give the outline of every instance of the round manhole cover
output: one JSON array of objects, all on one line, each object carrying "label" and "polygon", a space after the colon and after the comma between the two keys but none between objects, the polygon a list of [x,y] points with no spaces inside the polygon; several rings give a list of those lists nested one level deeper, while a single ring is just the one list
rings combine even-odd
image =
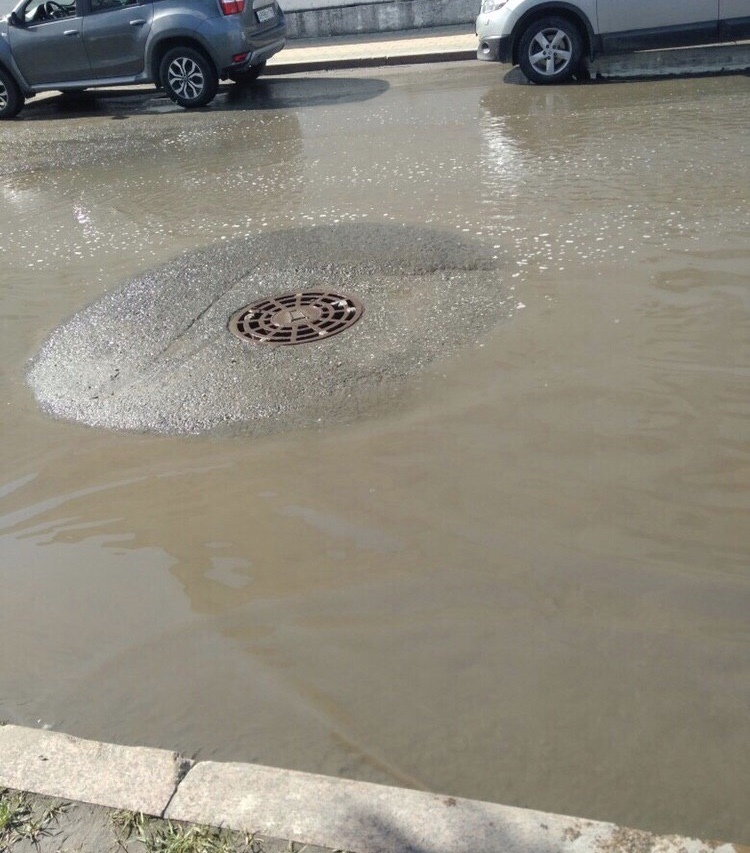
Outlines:
[{"label": "round manhole cover", "polygon": [[231,317],[228,328],[235,335],[243,340],[280,345],[292,345],[320,341],[346,330],[361,318],[364,308],[359,300],[351,296],[316,290],[288,294],[261,299],[241,309]]}]

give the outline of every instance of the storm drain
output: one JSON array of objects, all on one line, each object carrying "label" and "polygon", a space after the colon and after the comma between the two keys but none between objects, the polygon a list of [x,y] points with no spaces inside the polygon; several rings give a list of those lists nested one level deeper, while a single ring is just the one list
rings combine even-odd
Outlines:
[{"label": "storm drain", "polygon": [[228,327],[233,334],[244,340],[279,345],[291,345],[316,342],[330,337],[346,330],[361,318],[364,308],[359,299],[330,292],[314,290],[261,299],[239,310],[230,319]]}]

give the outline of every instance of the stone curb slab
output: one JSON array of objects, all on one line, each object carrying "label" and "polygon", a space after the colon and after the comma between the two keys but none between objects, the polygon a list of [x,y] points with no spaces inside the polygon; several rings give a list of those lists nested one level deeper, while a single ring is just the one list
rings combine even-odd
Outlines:
[{"label": "stone curb slab", "polygon": [[276,76],[304,72],[311,72],[406,65],[475,60],[475,50],[455,50],[422,53],[404,54],[395,54],[384,56],[369,56],[323,59],[319,60],[309,59],[292,60],[267,66],[264,76]]},{"label": "stone curb slab", "polygon": [[471,60],[476,58],[477,40],[471,28],[442,30],[415,30],[406,32],[385,34],[371,34],[359,37],[348,37],[298,42],[291,40],[286,48],[269,61],[265,74],[272,75],[295,73],[302,71],[316,71],[396,65]]},{"label": "stone curb slab", "polygon": [[256,829],[265,834],[288,838],[295,841],[361,853],[568,853],[730,853],[736,853],[733,845],[716,845],[679,837],[654,836],[646,832],[623,829],[610,824],[410,790],[247,764],[200,762],[189,771],[164,815],[169,819],[225,826],[232,829]]},{"label": "stone curb slab", "polygon": [[66,734],[11,725],[0,726],[0,786],[49,796],[82,801],[117,809],[126,809],[152,815],[162,815],[178,784],[191,762],[175,753],[153,748],[122,746],[81,739]]},{"label": "stone curb slab", "polygon": [[[61,733],[0,724],[0,790],[7,788],[49,797],[232,830],[256,832],[279,839],[352,853],[750,853],[749,848],[626,829],[612,824],[424,792],[249,764],[205,762],[193,763],[175,753],[153,748],[129,747],[86,740]],[[67,836],[79,838],[84,844],[104,818],[95,811],[70,807],[68,819],[77,825],[58,828]],[[104,853],[101,844],[90,853]]]}]

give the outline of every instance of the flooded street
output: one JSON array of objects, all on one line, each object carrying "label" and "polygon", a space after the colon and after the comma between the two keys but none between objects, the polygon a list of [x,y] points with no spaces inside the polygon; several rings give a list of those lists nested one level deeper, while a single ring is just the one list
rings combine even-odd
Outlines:
[{"label": "flooded street", "polygon": [[[31,101],[18,121],[0,124],[0,219],[2,467],[0,486],[0,719],[103,740],[168,748],[204,759],[251,761],[607,820],[644,829],[750,843],[750,618],[750,79],[746,76],[544,88],[506,84],[496,66],[461,64],[262,79],[244,94],[226,87],[210,109],[189,115],[151,92]],[[425,227],[491,250],[507,311],[490,327],[480,316],[471,342],[410,372],[396,391],[386,378],[363,414],[286,429],[282,419],[263,435],[165,436],[93,428],[44,416],[26,382],[27,365],[53,329],[91,301],[186,250],[292,229],[354,225]]]}]

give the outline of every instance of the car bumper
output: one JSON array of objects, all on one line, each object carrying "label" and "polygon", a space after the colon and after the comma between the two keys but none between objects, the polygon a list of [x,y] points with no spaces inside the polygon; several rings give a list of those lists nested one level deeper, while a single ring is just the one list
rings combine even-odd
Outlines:
[{"label": "car bumper", "polygon": [[[286,43],[286,25],[282,15],[275,24],[259,32],[253,29],[243,29],[235,25],[237,16],[215,16],[204,23],[199,32],[203,41],[211,51],[214,62],[223,77],[228,71],[243,70],[252,65],[257,65],[265,61],[283,48]],[[239,54],[243,57],[240,62],[232,62]]]},{"label": "car bumper", "polygon": [[221,76],[223,78],[236,72],[245,72],[253,66],[259,65],[265,62],[276,53],[283,49],[287,39],[283,38],[251,51],[242,62],[232,64],[222,69]]},{"label": "car bumper", "polygon": [[273,55],[283,49],[286,44],[286,38],[281,38],[257,48],[253,50],[240,62],[236,62],[223,69],[223,73],[227,74],[233,71],[246,71],[254,65],[258,65],[269,60]]},{"label": "car bumper", "polygon": [[508,63],[512,63],[512,40],[510,36],[496,37],[480,38],[479,45],[477,52],[477,58],[481,60]]},{"label": "car bumper", "polygon": [[286,38],[280,38],[275,41],[255,49],[250,53],[245,61],[241,64],[240,68],[245,69],[266,61],[275,54],[282,50],[285,46],[286,42]]}]

